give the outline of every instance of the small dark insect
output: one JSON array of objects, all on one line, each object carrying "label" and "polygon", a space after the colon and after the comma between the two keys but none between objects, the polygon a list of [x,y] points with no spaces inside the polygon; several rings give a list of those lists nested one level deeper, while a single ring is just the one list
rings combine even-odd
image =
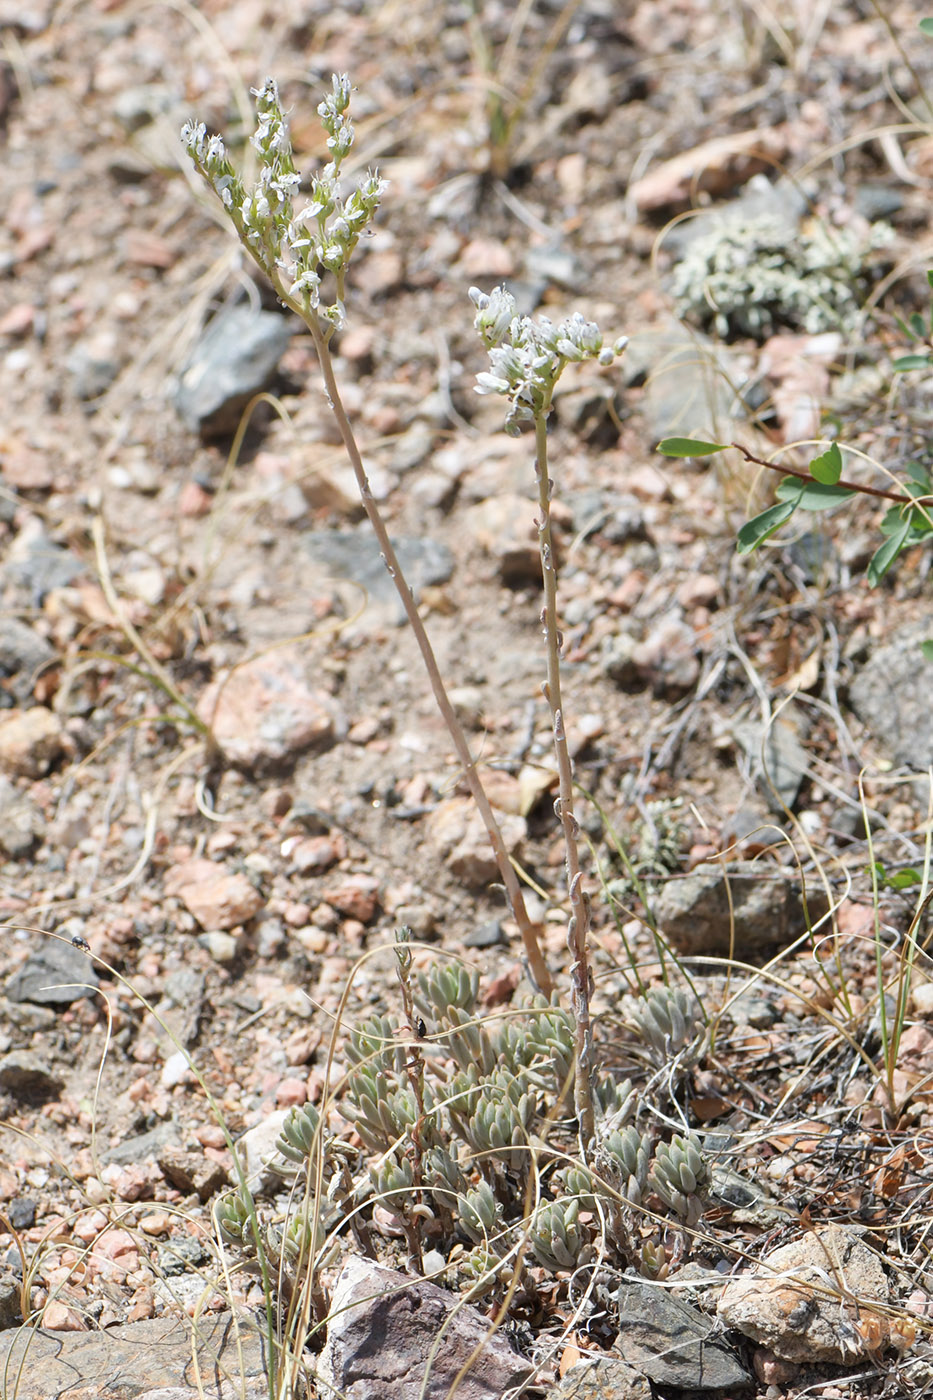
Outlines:
[{"label": "small dark insect", "polygon": [[416,1026],[416,1034],[419,1039],[423,1039],[427,1033],[427,1028],[423,1019],[419,1017]]},{"label": "small dark insect", "polygon": [[90,945],[84,938],[78,935],[74,935],[71,939],[72,947],[79,948],[90,952]]}]

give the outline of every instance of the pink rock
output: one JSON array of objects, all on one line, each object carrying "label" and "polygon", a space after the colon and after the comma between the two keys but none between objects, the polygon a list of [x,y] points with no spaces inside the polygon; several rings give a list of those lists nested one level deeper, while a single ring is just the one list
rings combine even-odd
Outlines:
[{"label": "pink rock", "polygon": [[699,573],[688,577],[677,589],[676,597],[679,604],[686,609],[702,606],[707,607],[718,600],[721,590],[720,582],[713,574]]},{"label": "pink rock", "polygon": [[329,835],[307,837],[299,842],[290,852],[290,866],[302,874],[319,873],[327,870],[346,854],[346,843]]},{"label": "pink rock", "polygon": [[231,763],[248,770],[269,770],[288,762],[310,747],[326,747],[335,739],[335,712],[330,696],[311,687],[305,678],[306,660],[294,649],[273,651],[260,656],[225,674],[206,688],[198,705],[198,714],[209,726],[216,742]]},{"label": "pink rock", "polygon": [[279,1082],[275,1092],[276,1103],[278,1107],[300,1106],[307,1101],[307,1086],[305,1081],[297,1078],[286,1078]]},{"label": "pink rock", "polygon": [[88,1331],[87,1323],[76,1310],[57,1300],[52,1300],[46,1305],[42,1315],[42,1326],[46,1329],[53,1331]]},{"label": "pink rock", "polygon": [[342,1395],[348,1400],[370,1400],[387,1395],[402,1400],[445,1396],[454,1390],[459,1400],[493,1400],[525,1379],[532,1369],[480,1311],[433,1284],[392,1271],[369,1260],[353,1257],[344,1265],[334,1289],[326,1345],[317,1367],[321,1393]]},{"label": "pink rock", "polygon": [[228,874],[219,864],[201,859],[195,859],[171,868],[165,875],[165,889],[167,894],[178,896],[203,928],[210,930],[228,930],[247,922],[257,914],[263,903],[262,896],[244,875],[238,873]]},{"label": "pink rock", "polygon": [[351,876],[343,885],[324,892],[324,898],[329,905],[340,913],[350,918],[359,920],[363,924],[368,924],[376,914],[378,907],[379,882],[375,878],[363,875]]},{"label": "pink rock", "polygon": [[[439,804],[427,819],[426,828],[429,839],[438,850],[451,872],[467,886],[474,887],[486,884],[499,878],[499,872],[484,824],[471,798],[453,797]],[[526,822],[521,816],[499,812],[497,819],[507,851],[517,856],[527,833]]]},{"label": "pink rock", "polygon": [[195,481],[188,481],[181,488],[178,498],[178,509],[181,516],[188,518],[195,518],[203,516],[210,512],[213,502],[213,496]]},{"label": "pink rock", "polygon": [[36,778],[44,775],[64,751],[64,738],[59,719],[52,711],[41,706],[36,706],[23,711],[8,712],[0,721],[0,771],[16,776]]},{"label": "pink rock", "polygon": [[[725,1323],[763,1345],[781,1360],[811,1364],[816,1362],[849,1363],[888,1344],[891,1329],[886,1317],[869,1309],[870,1300],[886,1303],[890,1288],[880,1260],[852,1228],[831,1224],[808,1232],[796,1241],[773,1250],[761,1258],[749,1273],[730,1280],[721,1294],[717,1309]],[[867,1315],[878,1320],[881,1345],[871,1342],[855,1324]],[[834,1294],[831,1280],[838,1279],[844,1291]],[[858,1297],[858,1309],[850,1302]]]},{"label": "pink rock", "polygon": [[139,1222],[139,1227],[143,1233],[152,1236],[169,1234],[172,1224],[172,1217],[165,1212],[160,1211],[144,1215]]}]

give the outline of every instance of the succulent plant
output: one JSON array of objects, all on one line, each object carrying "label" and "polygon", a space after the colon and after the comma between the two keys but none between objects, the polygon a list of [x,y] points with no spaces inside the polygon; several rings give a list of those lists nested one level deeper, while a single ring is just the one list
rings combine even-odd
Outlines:
[{"label": "succulent plant", "polygon": [[509,1169],[520,1172],[527,1164],[528,1128],[534,1115],[535,1105],[532,1095],[502,1092],[500,1085],[492,1084],[486,1090],[473,1113],[463,1126],[464,1138],[477,1154],[494,1154]]},{"label": "succulent plant", "polygon": [[601,1142],[596,1155],[596,1162],[607,1182],[611,1184],[628,1204],[635,1206],[641,1203],[648,1179],[651,1151],[650,1142],[633,1124],[614,1130]]},{"label": "succulent plant", "polygon": [[686,1060],[696,1059],[702,1041],[703,1018],[701,1009],[694,993],[687,988],[662,986],[653,989],[644,997],[631,999],[626,1009],[629,1022],[652,1052],[658,1064],[665,1064],[679,1056]]},{"label": "succulent plant", "polygon": [[309,1103],[293,1107],[287,1115],[275,1143],[276,1152],[288,1162],[301,1165],[305,1164],[321,1141],[322,1133],[320,1115],[315,1106]]},{"label": "succulent plant", "polygon": [[476,1005],[479,987],[479,972],[459,962],[449,962],[442,965],[434,965],[426,972],[419,972],[414,998],[419,1010],[433,1020],[442,1021],[452,1007],[461,1010],[469,1019]]},{"label": "succulent plant", "polygon": [[827,227],[822,221],[812,221],[804,236],[790,236],[786,220],[774,214],[749,212],[740,207],[713,217],[709,228],[691,241],[672,276],[672,290],[680,312],[725,338],[748,335],[762,340],[781,326],[814,334],[829,330],[852,331],[859,321],[859,293],[867,288],[863,265],[871,251],[892,241],[893,232],[887,224],[876,223],[865,236],[852,229]]},{"label": "succulent plant", "polygon": [[574,1199],[542,1203],[533,1217],[529,1232],[529,1245],[538,1262],[548,1268],[564,1270],[577,1268],[589,1262],[592,1252],[590,1239],[584,1228],[579,1224],[580,1202]]},{"label": "succulent plant", "polygon": [[457,1217],[459,1225],[474,1243],[485,1244],[501,1230],[502,1209],[487,1181],[481,1181],[476,1187],[469,1189],[457,1204]]},{"label": "succulent plant", "polygon": [[649,1178],[650,1185],[668,1208],[674,1211],[680,1220],[690,1225],[695,1224],[702,1212],[703,1203],[701,1197],[710,1180],[710,1169],[695,1139],[675,1134],[669,1143],[661,1143],[657,1147]]}]

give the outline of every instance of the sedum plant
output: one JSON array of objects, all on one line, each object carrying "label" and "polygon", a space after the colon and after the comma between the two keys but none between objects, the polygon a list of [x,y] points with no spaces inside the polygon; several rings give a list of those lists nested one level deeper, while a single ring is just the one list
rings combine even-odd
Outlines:
[{"label": "sedum plant", "polygon": [[[404,977],[417,985],[414,1001],[432,1019],[431,1035],[406,1037],[408,1028],[391,1016],[374,1016],[350,1028],[344,1045],[348,1071],[336,1100],[341,1116],[357,1132],[367,1163],[350,1143],[324,1127],[324,1116],[310,1104],[291,1109],[276,1140],[279,1170],[305,1176],[316,1205],[306,1205],[293,1234],[303,1243],[302,1261],[333,1258],[336,1235],[350,1222],[364,1248],[370,1247],[369,1216],[378,1203],[395,1219],[408,1240],[410,1258],[420,1267],[422,1231],[447,1254],[468,1297],[501,1287],[521,1265],[523,1243],[538,1265],[570,1272],[595,1258],[603,1234],[611,1261],[655,1277],[667,1259],[652,1230],[647,1236],[640,1224],[644,1209],[662,1210],[689,1229],[701,1216],[709,1170],[698,1142],[680,1138],[658,1143],[634,1122],[640,1102],[631,1082],[600,1071],[594,1080],[595,1131],[590,1162],[550,1144],[553,1137],[573,1146],[560,1115],[571,1065],[573,1028],[569,1014],[536,995],[500,1025],[469,1021],[481,1051],[474,1059],[463,1035],[466,1015],[472,1017],[478,990],[478,974],[457,964],[436,965],[412,978],[404,935],[396,950]],[[216,1212],[222,1237],[254,1253],[256,1233],[232,1192]],[[267,1232],[260,1238],[271,1243],[278,1266],[287,1269],[297,1256],[285,1237]],[[413,1060],[419,1067],[421,1112],[409,1085]]]},{"label": "sedum plant", "polygon": [[[309,1296],[318,1320],[326,1313],[318,1276],[346,1228],[371,1252],[370,1222],[378,1204],[400,1223],[414,1267],[421,1270],[422,1236],[447,1250],[470,1297],[501,1286],[521,1268],[526,1249],[543,1266],[568,1271],[592,1258],[603,1226],[620,1262],[662,1269],[661,1255],[646,1253],[633,1214],[660,1195],[670,1176],[663,1162],[650,1177],[653,1143],[635,1124],[639,1103],[631,1085],[600,1069],[594,1059],[590,1019],[589,906],[578,855],[573,780],[561,687],[556,561],[551,531],[547,427],[555,385],[568,364],[590,359],[609,365],[625,343],[605,347],[597,327],[576,314],[557,322],[520,316],[508,291],[473,292],[476,327],[491,359],[476,388],[506,397],[506,431],[534,428],[547,678],[543,691],[550,708],[560,781],[555,811],[565,837],[571,1008],[560,1006],[494,817],[374,496],[336,383],[329,345],[345,318],[346,279],[352,252],[374,217],[386,184],[372,171],[346,196],[341,190],[341,167],[353,143],[349,79],[335,76],[332,91],[319,107],[331,160],[310,179],[304,196],[276,86],[270,79],[256,94],[258,179],[247,186],[228,158],[222,139],[189,122],[182,133],[189,156],[226,209],[246,249],[268,277],[281,301],[306,323],[316,349],[324,383],[372,527],[418,642],[436,700],[486,826],[522,937],[536,991],[513,1013],[493,1024],[477,1015],[479,975],[455,963],[415,973],[408,930],[398,932],[396,953],[403,1017],[373,1016],[352,1028],[344,1046],[348,1073],[333,1100],[320,1110],[309,1104],[288,1113],[277,1142],[277,1165],[300,1193],[301,1209],[286,1212],[285,1224],[263,1218],[242,1188],[222,1198],[214,1214],[219,1235],[273,1269],[286,1294]],[[669,1030],[656,1008],[650,1015],[672,1046],[681,1031],[673,1011]],[[689,1196],[682,1171],[672,1211]],[[330,1107],[338,1107],[344,1128],[331,1131]],[[557,1134],[565,1149],[549,1146]]]},{"label": "sedum plant", "polygon": [[[467,739],[454,711],[429,640],[368,481],[363,461],[340,396],[329,348],[334,331],[345,323],[346,276],[354,249],[374,217],[386,184],[373,170],[346,196],[341,190],[341,169],[354,141],[348,113],[352,87],[347,75],[333,76],[332,91],[317,108],[327,135],[329,162],[310,179],[306,203],[298,201],[303,181],[295,166],[288,129],[275,81],[269,78],[256,92],[257,130],[251,141],[259,160],[259,178],[249,187],[234,167],[219,136],[209,136],[203,123],[186,123],[181,137],[197,169],[223,204],[243,244],[271,282],[282,303],[302,318],[312,337],[327,395],[354,471],[365,510],[419,646],[432,689],[486,828],[524,944],[532,978],[542,995],[551,995],[552,981]],[[555,555],[551,533],[550,504],[553,485],[548,472],[547,427],[555,386],[568,363],[594,359],[607,366],[624,349],[624,339],[605,347],[599,328],[576,313],[555,324],[544,317],[518,317],[513,297],[500,286],[489,295],[471,288],[477,330],[490,355],[490,369],[478,377],[477,390],[507,397],[506,431],[517,434],[525,423],[534,425],[547,677],[543,690],[551,710],[560,792],[555,808],[564,836],[569,904],[568,940],[574,1037],[574,1103],[584,1151],[593,1139],[592,1046],[589,1005],[590,977],[587,948],[589,909],[579,861],[572,775],[561,689]],[[478,1039],[465,1020],[459,1031],[464,1049]]]},{"label": "sedum plant", "polygon": [[859,293],[869,290],[864,266],[869,253],[892,242],[893,231],[888,224],[876,223],[865,233],[847,228],[832,229],[815,220],[804,234],[789,236],[787,221],[769,213],[750,213],[736,208],[710,218],[710,228],[693,239],[673,271],[671,288],[679,314],[726,339],[746,336],[762,340],[782,327],[815,334],[831,330],[852,334],[860,323]]},{"label": "sedum plant", "polygon": [[592,1085],[592,1034],[590,1020],[591,976],[587,944],[590,916],[589,897],[584,889],[578,842],[579,827],[574,812],[573,770],[567,740],[567,726],[561,691],[562,636],[558,622],[556,557],[551,529],[551,503],[554,484],[549,474],[547,424],[555,388],[567,364],[594,359],[606,367],[626,348],[624,337],[605,347],[599,327],[576,313],[555,324],[546,317],[519,316],[514,298],[506,289],[498,286],[488,295],[473,287],[469,293],[476,307],[475,327],[489,354],[490,368],[477,376],[477,393],[498,394],[507,400],[505,431],[519,435],[524,424],[532,426],[536,437],[534,465],[539,510],[538,527],[544,598],[541,618],[546,650],[547,679],[542,688],[550,710],[559,784],[555,809],[564,839],[567,891],[571,910],[567,930],[575,1040],[574,1103],[584,1152],[593,1139],[595,1127]]}]

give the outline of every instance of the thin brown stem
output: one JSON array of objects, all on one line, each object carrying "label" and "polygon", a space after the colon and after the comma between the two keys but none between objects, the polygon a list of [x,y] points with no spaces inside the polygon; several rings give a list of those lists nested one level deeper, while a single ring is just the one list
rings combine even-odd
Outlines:
[{"label": "thin brown stem", "polygon": [[[835,485],[856,493],[890,500],[900,504],[918,505],[923,499],[844,479],[840,479]],[[798,479],[811,484],[814,480],[812,474],[807,470],[768,461],[757,456],[741,444],[734,441],[731,446],[740,452],[747,461]]]},{"label": "thin brown stem", "polygon": [[548,996],[553,985],[536,933],[526,909],[520,885],[462,727],[450,700],[430,641],[370,487],[360,452],[341,399],[324,331],[313,312],[307,313],[286,295],[285,300],[302,318],[308,326],[315,344],[329,402],[355,476],[363,505],[418,646],[434,697],[452,741],[472,796],[483,820],[514,917],[519,927],[532,977],[538,988]]},{"label": "thin brown stem", "polygon": [[541,617],[546,642],[547,680],[543,690],[551,711],[559,783],[556,810],[563,831],[567,885],[571,908],[566,938],[571,956],[571,1002],[575,1032],[575,1053],[574,1100],[581,1141],[585,1151],[595,1135],[591,1077],[592,1037],[590,1017],[590,974],[587,945],[590,917],[589,897],[583,889],[577,836],[579,828],[574,815],[573,773],[566,733],[561,692],[560,661],[562,641],[557,614],[557,574],[550,515],[551,483],[548,476],[546,415],[536,416],[536,472],[539,495],[538,528],[545,602]]}]

